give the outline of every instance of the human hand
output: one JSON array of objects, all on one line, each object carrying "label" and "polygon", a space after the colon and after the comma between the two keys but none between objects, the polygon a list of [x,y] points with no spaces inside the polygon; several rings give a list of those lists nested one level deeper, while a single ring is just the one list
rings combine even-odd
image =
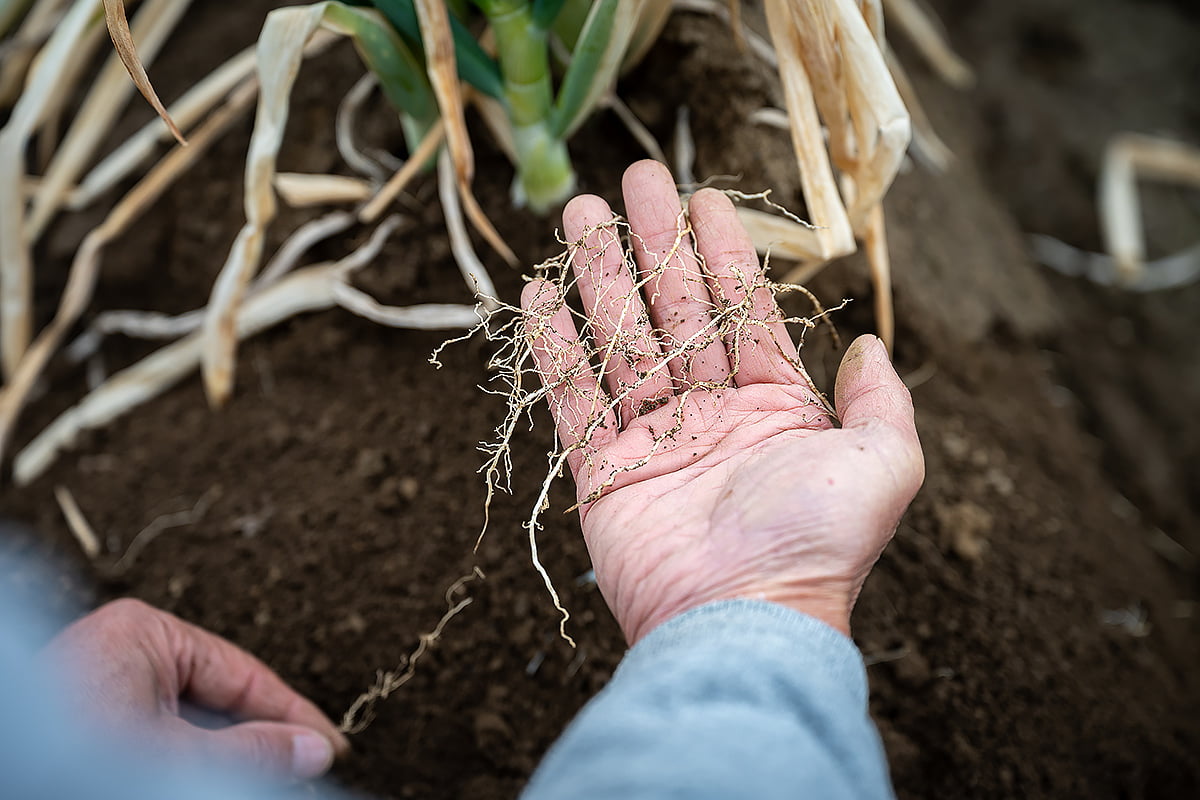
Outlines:
[{"label": "human hand", "polygon": [[[279,777],[308,780],[327,772],[335,756],[349,751],[348,742],[317,707],[290,688],[262,662],[225,640],[137,600],[125,599],[111,602],[68,627],[47,646],[42,658],[68,676],[64,694],[86,712],[102,733],[125,735],[138,745],[168,755],[190,758],[210,758],[258,769]],[[216,731],[194,726],[181,717],[180,699],[244,721]]]},{"label": "human hand", "polygon": [[[850,612],[865,579],[923,480],[924,467],[909,394],[876,336],[860,336],[844,355],[835,386],[836,422],[806,376],[749,239],[726,195],[707,188],[691,198],[688,215],[696,238],[680,234],[681,208],[671,174],[660,164],[644,160],[625,172],[623,190],[642,292],[637,292],[606,202],[594,196],[577,196],[563,211],[565,237],[577,247],[572,262],[590,331],[605,366],[602,389],[556,286],[534,280],[523,292],[527,331],[563,445],[576,482],[582,527],[600,589],[631,645],[662,622],[689,609],[720,599],[753,598],[787,605],[848,633]],[[747,307],[749,322],[722,336],[705,336],[722,308]],[[666,370],[653,368],[663,352],[675,354]]]}]

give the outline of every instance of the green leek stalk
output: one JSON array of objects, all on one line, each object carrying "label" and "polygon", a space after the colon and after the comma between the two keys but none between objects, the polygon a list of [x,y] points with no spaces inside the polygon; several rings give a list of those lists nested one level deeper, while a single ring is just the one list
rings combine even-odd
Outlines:
[{"label": "green leek stalk", "polygon": [[479,0],[479,4],[490,22],[496,38],[497,53],[517,152],[517,179],[513,186],[514,201],[518,204],[527,203],[535,212],[544,212],[569,196],[575,187],[575,176],[565,142],[553,132],[554,95],[549,62],[548,31],[535,22],[532,3],[522,0]]}]

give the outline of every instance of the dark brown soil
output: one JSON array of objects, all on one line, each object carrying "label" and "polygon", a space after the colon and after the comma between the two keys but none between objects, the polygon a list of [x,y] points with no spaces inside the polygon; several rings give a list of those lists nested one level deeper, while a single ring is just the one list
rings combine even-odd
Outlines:
[{"label": "dark brown soil", "polygon": [[[1186,3],[1028,1],[977,8],[937,2],[955,44],[979,70],[979,87],[963,94],[939,84],[896,35],[935,123],[959,158],[945,176],[916,169],[900,177],[887,202],[899,326],[898,367],[912,378],[929,479],[870,581],[855,613],[855,637],[871,665],[872,703],[901,797],[1200,797],[1200,625],[1196,561],[1167,548],[1164,536],[1200,553],[1200,430],[1191,419],[1200,402],[1199,287],[1140,298],[1061,279],[1030,263],[1022,232],[1045,232],[1094,249],[1100,245],[1091,201],[1103,142],[1118,129],[1158,131],[1200,140],[1199,19]],[[15,549],[53,558],[58,580],[42,596],[65,612],[123,593],[138,596],[227,636],[258,654],[335,717],[437,621],[445,587],[470,568],[484,500],[476,446],[502,418],[498,400],[479,392],[488,352],[478,341],[451,347],[439,372],[425,361],[441,336],[380,328],[341,311],[294,320],[242,347],[237,394],[227,409],[210,413],[196,378],[87,439],[29,490],[0,489],[3,513],[39,531],[8,536]],[[573,517],[548,514],[542,554],[572,610],[577,652],[555,637],[556,616],[530,564],[519,523],[532,500],[550,430],[542,417],[516,453],[516,494],[498,499],[478,560],[488,577],[410,682],[384,706],[336,777],[377,797],[513,797],[566,722],[605,682],[623,652],[622,640],[598,593],[575,580],[590,567]],[[677,16],[649,60],[625,81],[623,94],[665,142],[679,104],[689,104],[698,140],[698,174],[741,174],[744,189],[772,188],[795,207],[797,179],[786,136],[744,122],[754,107],[780,102],[773,84],[714,20]],[[238,196],[249,121],[231,134],[107,256],[95,307],[179,311],[201,305],[241,218]],[[385,302],[460,301],[464,295],[428,180],[405,211],[410,222],[362,281]],[[253,38],[271,1],[199,4],[153,75],[166,98]],[[302,72],[282,168],[311,171],[337,169],[331,119],[338,99],[359,73],[353,50],[341,46]],[[51,497],[56,484],[67,485],[115,554],[155,518],[210,498],[212,507],[195,525],[163,532],[119,578],[84,562]],[[507,208],[509,167],[481,143],[477,193],[515,250],[529,264],[551,252],[553,224]],[[583,188],[616,199],[621,170],[642,153],[613,118],[600,115],[573,142]],[[1195,195],[1159,190],[1146,200],[1152,249],[1183,245],[1200,230]],[[825,299],[857,298],[836,320],[846,335],[870,327],[869,288],[860,258],[828,268],[812,286]],[[45,247],[39,297],[49,314],[69,255],[92,219],[63,219]],[[59,366],[44,397],[25,416],[19,438],[24,443],[84,390],[80,374]],[[398,130],[382,106],[367,119],[372,138],[399,148]],[[111,370],[149,351],[144,344],[114,340],[104,350]],[[837,361],[827,342],[813,339],[805,354],[826,381]],[[520,280],[490,258],[503,291],[515,298]],[[1121,610],[1144,615],[1145,626],[1112,624]],[[278,238],[304,216],[288,211],[272,233]],[[362,231],[318,254],[343,253]],[[115,136],[146,118],[138,107]]]}]

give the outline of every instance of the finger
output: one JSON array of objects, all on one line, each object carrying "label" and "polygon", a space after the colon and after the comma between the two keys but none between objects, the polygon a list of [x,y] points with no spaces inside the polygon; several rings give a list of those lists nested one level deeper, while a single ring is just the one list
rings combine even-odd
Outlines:
[{"label": "finger", "polygon": [[177,719],[173,735],[177,751],[201,753],[208,758],[259,771],[273,776],[303,780],[319,777],[329,770],[334,760],[334,746],[328,739],[306,727],[276,722],[247,722],[216,730],[201,729]]},{"label": "finger", "polygon": [[915,425],[914,411],[910,393],[892,366],[885,347],[877,336],[865,335],[857,338],[848,349],[840,366],[835,387],[835,403],[843,428],[870,431],[875,446],[882,448],[901,487],[914,495],[924,479],[924,461]]},{"label": "finger", "polygon": [[573,245],[572,262],[585,312],[591,321],[592,333],[601,360],[602,370],[609,392],[615,397],[625,396],[619,402],[620,421],[626,422],[658,405],[673,394],[670,373],[654,367],[661,361],[662,353],[654,336],[645,305],[625,261],[624,249],[614,227],[604,225],[614,217],[607,203],[598,197],[584,195],[569,202],[563,213],[564,234]]},{"label": "finger", "polygon": [[682,217],[680,201],[671,175],[663,164],[648,160],[636,163],[626,171],[623,181],[623,193],[631,230],[631,244],[643,279],[649,276],[644,292],[649,300],[650,317],[656,327],[669,336],[663,347],[664,352],[683,349],[682,356],[670,361],[671,373],[684,388],[695,382],[725,383],[731,372],[723,343],[716,335],[711,314],[714,304],[694,253],[690,235],[682,233]]},{"label": "finger", "polygon": [[294,690],[261,661],[227,641],[164,612],[159,612],[166,626],[178,673],[179,691],[197,704],[247,720],[280,722],[302,727],[318,734],[331,743],[339,755],[349,751],[349,743],[333,723],[317,707]]},{"label": "finger", "polygon": [[[529,283],[522,292],[521,304],[524,311],[525,334],[530,340],[535,363],[548,396],[548,403],[557,428],[559,438],[564,447],[571,448],[583,441],[582,446],[567,458],[578,485],[585,484],[580,468],[598,449],[614,439],[617,432],[617,420],[582,347],[573,321],[557,287],[547,281],[536,280]],[[588,430],[598,418],[600,423],[589,435]]]},{"label": "finger", "polygon": [[802,377],[793,362],[798,362],[797,350],[788,333],[783,314],[770,289],[764,285],[765,276],[752,241],[739,220],[734,205],[723,192],[706,188],[696,193],[690,200],[689,209],[698,250],[705,263],[711,293],[719,307],[742,304],[750,297],[744,325],[725,338],[725,345],[734,383],[739,386],[760,383],[790,384],[800,382]]}]

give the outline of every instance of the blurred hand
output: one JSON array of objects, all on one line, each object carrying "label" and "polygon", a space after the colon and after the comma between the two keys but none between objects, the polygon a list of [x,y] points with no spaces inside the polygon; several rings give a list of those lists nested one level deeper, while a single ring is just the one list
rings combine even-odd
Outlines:
[{"label": "blurred hand", "polygon": [[[327,772],[336,754],[348,751],[348,742],[316,707],[291,689],[263,663],[225,640],[139,601],[126,599],[109,603],[70,626],[51,642],[42,656],[72,681],[63,691],[103,732],[126,736],[139,745],[166,755],[223,760],[234,766],[255,768],[283,778],[309,779]],[[219,730],[209,730],[194,726],[180,717],[180,699],[243,721]]]},{"label": "blurred hand", "polygon": [[[563,212],[566,240],[583,243],[572,261],[596,349],[616,342],[601,389],[556,286],[539,280],[526,287],[521,304],[543,318],[558,309],[548,327],[526,322],[562,443],[569,448],[584,439],[591,417],[624,391],[629,394],[568,460],[578,489],[582,526],[599,587],[631,644],[671,617],[711,601],[735,598],[761,599],[790,606],[848,633],[850,612],[865,579],[922,482],[924,467],[909,395],[876,336],[860,336],[844,355],[835,387],[836,423],[797,367],[796,352],[770,290],[762,286],[758,257],[727,196],[709,188],[696,193],[688,206],[696,247],[710,274],[704,275],[686,237],[679,239],[681,208],[672,177],[662,165],[644,160],[626,171],[623,187],[634,255],[643,278],[667,264],[638,294],[624,262],[608,204],[594,196],[576,197]],[[751,293],[753,323],[723,341],[698,334],[725,300],[737,304]],[[699,346],[655,373],[651,354],[669,351],[692,338]]]}]

